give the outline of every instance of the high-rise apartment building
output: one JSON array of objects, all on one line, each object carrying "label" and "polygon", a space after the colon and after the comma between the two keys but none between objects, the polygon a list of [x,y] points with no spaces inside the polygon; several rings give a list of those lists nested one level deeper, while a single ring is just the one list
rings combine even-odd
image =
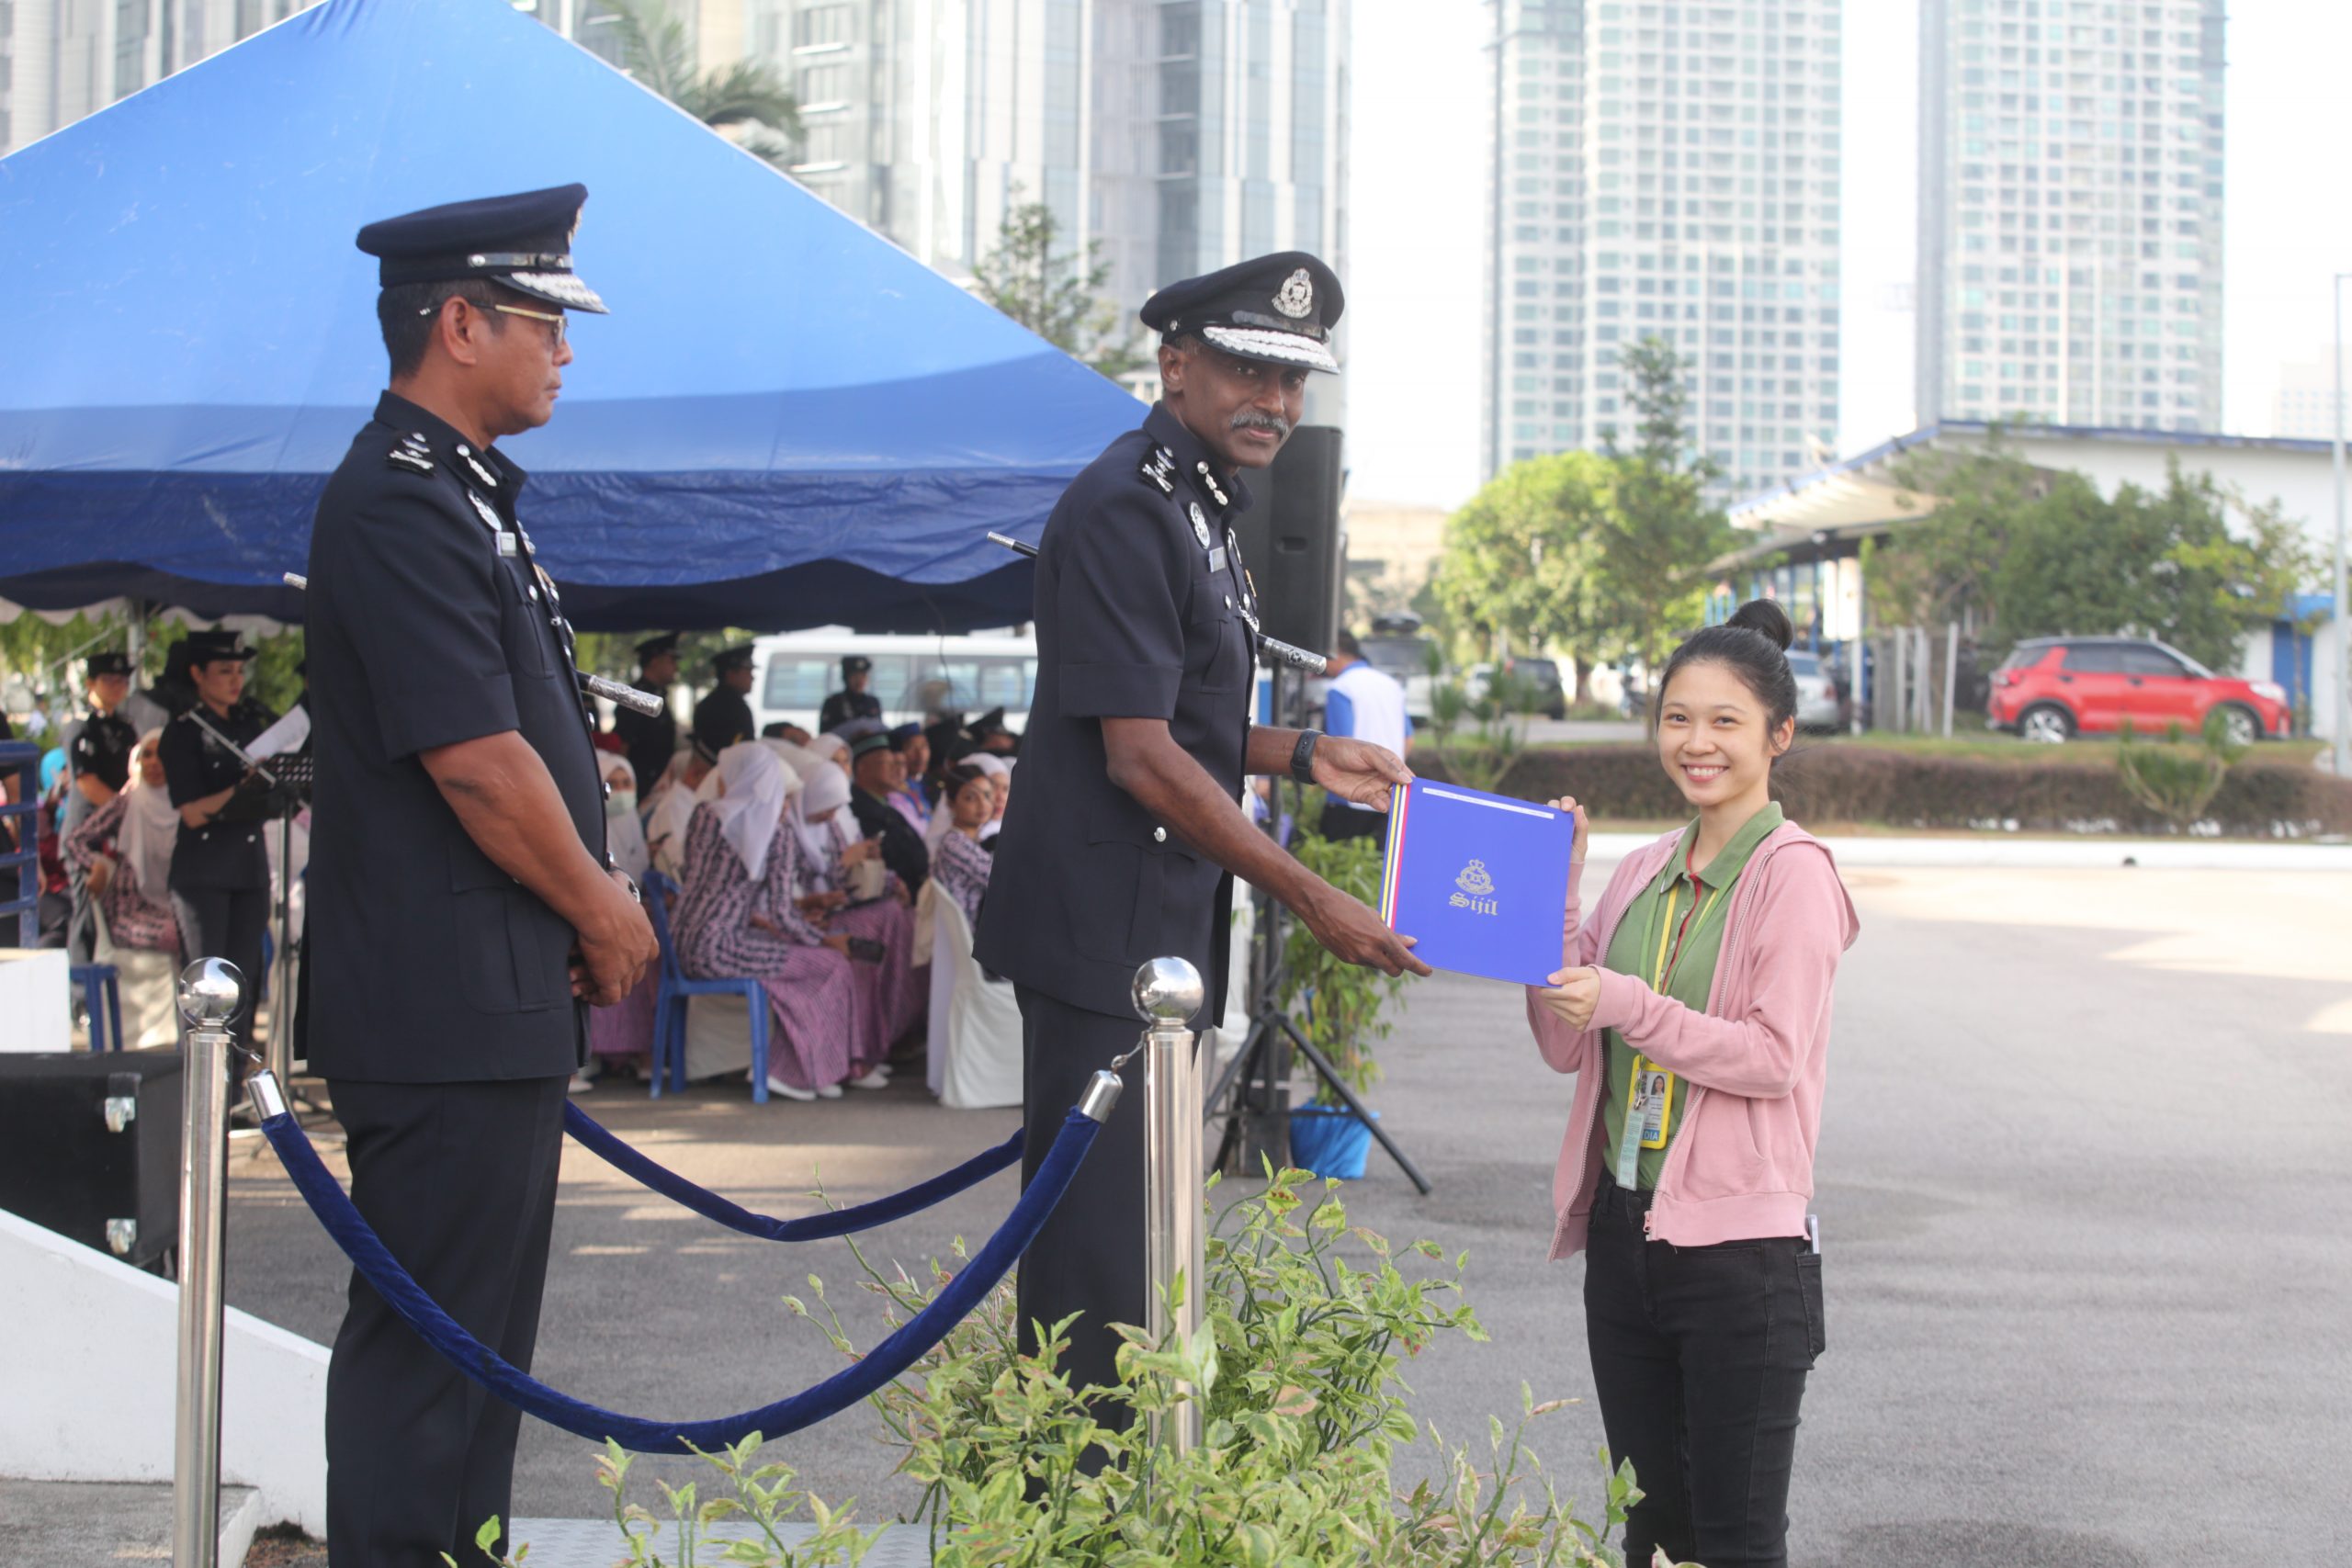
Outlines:
[{"label": "high-rise apartment building", "polygon": [[2336,432],[2335,362],[2332,347],[2324,347],[2311,361],[2282,363],[2274,397],[2270,435],[2280,437],[2333,441]]},{"label": "high-rise apartment building", "polygon": [[1487,0],[1491,94],[1483,462],[1487,474],[1539,453],[1598,446],[1611,429],[1632,434],[1620,358],[1627,344],[1653,336],[1669,343],[1689,367],[1689,412],[1698,445],[1724,469],[1723,492],[1747,493],[1811,468],[1838,433],[1841,0]]},{"label": "high-rise apartment building", "polygon": [[748,42],[753,55],[783,65],[802,105],[805,141],[793,174],[811,189],[949,275],[967,274],[995,247],[1005,213],[1022,203],[1044,202],[1073,253],[1094,242],[1111,269],[1105,291],[1125,311],[1159,285],[1270,250],[1313,250],[1345,270],[1348,0],[751,0]]},{"label": "high-rise apartment building", "polygon": [[2224,0],[1922,0],[1917,385],[1918,420],[2022,418],[2068,425],[2218,431],[2222,418]]}]

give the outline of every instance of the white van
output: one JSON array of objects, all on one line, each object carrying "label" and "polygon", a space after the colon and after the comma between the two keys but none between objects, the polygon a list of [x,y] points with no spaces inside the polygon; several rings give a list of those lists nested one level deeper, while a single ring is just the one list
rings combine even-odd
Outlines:
[{"label": "white van", "polygon": [[879,699],[887,723],[925,722],[942,712],[958,712],[972,719],[1001,705],[1009,730],[1023,730],[1035,683],[1037,655],[1034,636],[1002,633],[965,636],[868,635],[833,627],[756,638],[753,644],[754,683],[750,697],[759,726],[786,721],[815,732],[823,698],[842,688],[841,660],[850,654],[863,655],[873,662],[867,690]]}]

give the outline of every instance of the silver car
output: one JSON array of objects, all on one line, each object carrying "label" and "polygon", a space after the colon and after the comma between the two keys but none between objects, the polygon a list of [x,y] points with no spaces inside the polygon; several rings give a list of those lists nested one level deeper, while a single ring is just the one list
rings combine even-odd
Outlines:
[{"label": "silver car", "polygon": [[1787,656],[1797,687],[1796,723],[1801,730],[1836,730],[1842,721],[1834,684],[1824,669],[1819,656],[1815,652],[1792,650]]}]

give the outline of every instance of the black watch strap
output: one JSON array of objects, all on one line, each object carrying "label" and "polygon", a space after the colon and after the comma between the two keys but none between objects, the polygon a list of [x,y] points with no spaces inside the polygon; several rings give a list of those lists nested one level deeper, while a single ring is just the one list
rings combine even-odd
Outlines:
[{"label": "black watch strap", "polygon": [[1311,785],[1315,783],[1312,768],[1312,760],[1317,744],[1324,733],[1314,729],[1306,729],[1300,732],[1290,760],[1290,774],[1296,782],[1304,785]]}]

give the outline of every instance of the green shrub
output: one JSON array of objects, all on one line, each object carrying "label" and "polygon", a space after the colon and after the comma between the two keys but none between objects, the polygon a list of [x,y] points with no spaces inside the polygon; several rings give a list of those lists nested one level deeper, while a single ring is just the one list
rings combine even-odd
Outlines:
[{"label": "green shrub", "polygon": [[[1775,767],[1773,791],[1794,820],[1816,825],[1872,824],[1902,829],[2163,834],[2176,830],[2171,819],[2128,791],[2112,759],[2057,760],[2029,766],[1976,758],[1893,751],[1840,744],[1801,747]],[[1692,812],[1647,747],[1628,745],[1543,749],[1521,753],[1501,782],[1501,792],[1534,801],[1572,794],[1600,819],[1680,820]],[[2227,770],[2199,818],[2233,836],[2294,838],[2352,832],[2352,784],[2299,764],[2247,761]],[[1415,770],[1445,778],[1443,759],[1416,753]]]},{"label": "green shrub", "polygon": [[[1290,923],[1283,953],[1284,1005],[1350,1089],[1361,1096],[1382,1077],[1372,1046],[1394,1029],[1388,1010],[1405,979],[1340,960],[1324,948],[1303,920]],[[1320,820],[1320,807],[1312,795],[1300,814],[1295,853],[1305,866],[1335,887],[1377,909],[1385,857],[1379,840],[1367,837],[1334,840],[1323,838],[1312,826]],[[1335,1106],[1342,1102],[1318,1077],[1316,1103]]]},{"label": "green shrub", "polygon": [[[1527,1427],[1567,1401],[1537,1404],[1523,1389],[1517,1427],[1493,1420],[1484,1445],[1451,1444],[1416,1421],[1407,1407],[1401,1366],[1442,1336],[1486,1337],[1459,1294],[1460,1258],[1450,1273],[1426,1269],[1442,1255],[1428,1241],[1400,1249],[1348,1222],[1336,1188],[1292,1169],[1226,1212],[1207,1245],[1206,1321],[1195,1344],[1152,1345],[1142,1332],[1125,1328],[1117,1390],[1077,1391],[1053,1367],[1060,1327],[1039,1356],[1019,1353],[1010,1285],[1000,1289],[910,1372],[873,1399],[905,1473],[925,1488],[920,1508],[939,1568],[1085,1564],[1114,1568],[1623,1568],[1608,1541],[1638,1495],[1629,1465],[1603,1466],[1601,1523],[1587,1524],[1559,1496],[1523,1442]],[[725,1495],[704,1501],[690,1488],[663,1488],[673,1514],[684,1521],[751,1520],[763,1539],[708,1546],[704,1561],[780,1568],[855,1562],[871,1540],[847,1517],[795,1490],[784,1466],[753,1467],[757,1439],[711,1460]],[[924,1284],[859,1262],[894,1325],[922,1308],[966,1258],[960,1250]],[[1148,1426],[1196,1389],[1204,1397],[1202,1444],[1182,1457],[1154,1446]],[[1437,1478],[1400,1488],[1390,1473],[1398,1450],[1426,1435],[1437,1454]],[[624,1500],[628,1459],[615,1450],[599,1462],[623,1527],[651,1517]],[[859,1354],[814,1278],[815,1309],[787,1297],[849,1358]],[[819,1543],[786,1550],[772,1528],[805,1506],[821,1527]],[[654,1568],[641,1539],[630,1546],[634,1568]],[[1131,1410],[1133,1425],[1115,1430],[1099,1417]]]}]

